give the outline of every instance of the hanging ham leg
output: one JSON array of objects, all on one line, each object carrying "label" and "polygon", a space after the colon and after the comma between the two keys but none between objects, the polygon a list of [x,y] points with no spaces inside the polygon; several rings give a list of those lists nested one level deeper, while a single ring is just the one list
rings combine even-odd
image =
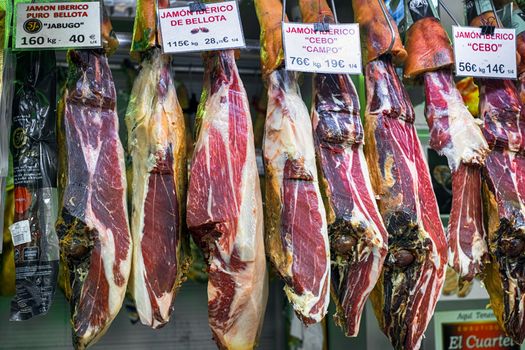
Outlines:
[{"label": "hanging ham leg", "polygon": [[118,119],[116,111],[116,93],[107,59],[104,54],[94,50],[69,51],[70,75],[64,94],[62,123],[65,133],[61,138],[59,154],[67,159],[66,166],[61,168],[62,206],[57,226],[57,232],[60,238],[61,252],[68,273],[67,284],[71,307],[74,346],[78,349],[83,349],[97,340],[104,334],[120,309],[125,295],[131,262],[131,242],[126,201],[126,181],[123,149],[118,136]]},{"label": "hanging ham leg", "polygon": [[[525,248],[525,178],[522,173],[525,168],[524,152],[525,148],[525,112],[520,101],[518,92],[512,80],[483,79],[479,81],[480,89],[480,114],[483,121],[483,133],[491,149],[484,168],[483,185],[483,197],[486,216],[489,249],[491,261],[485,270],[484,283],[490,296],[491,305],[500,325],[515,342],[522,343],[525,337],[525,271],[523,267],[525,262],[524,254]],[[496,25],[492,11],[480,14],[469,12],[468,20],[471,26]]]},{"label": "hanging ham leg", "polygon": [[[337,310],[334,318],[337,324],[343,328],[347,336],[354,336],[358,334],[362,310],[369,295],[378,280],[387,252],[387,233],[376,203],[363,150],[364,133],[360,118],[359,100],[354,86],[348,75],[316,74],[313,80],[313,93],[312,120],[316,150],[320,166],[319,171],[322,185],[321,187],[326,204],[332,263],[331,275],[332,285],[332,294]],[[304,22],[333,21],[333,16],[325,0],[301,0],[299,4]]]},{"label": "hanging ham leg", "polygon": [[257,0],[256,5],[257,13],[261,26],[261,60],[268,87],[268,105],[263,146],[265,169],[267,247],[271,262],[285,282],[285,292],[297,315],[306,324],[320,322],[326,314],[329,302],[330,266],[330,257],[325,210],[319,188],[312,127],[307,109],[301,97],[296,74],[278,67],[282,65],[281,20],[281,12],[282,6],[279,0]]},{"label": "hanging ham leg", "polygon": [[[169,321],[176,293],[182,282],[183,276],[189,265],[188,257],[182,252],[187,242],[183,232],[185,208],[187,167],[186,162],[186,134],[184,116],[178,101],[174,84],[171,75],[171,57],[162,54],[155,44],[156,24],[156,3],[148,0],[139,0],[132,49],[139,52],[142,57],[141,70],[134,83],[126,115],[126,122],[128,129],[128,144],[132,167],[131,216],[131,232],[133,236],[133,262],[129,290],[135,304],[137,312],[142,323],[153,328],[161,327]],[[166,5],[161,0],[159,6]]]},{"label": "hanging ham leg", "polygon": [[255,347],[262,324],[267,298],[266,266],[263,237],[263,212],[248,99],[237,69],[233,49],[214,53],[207,53],[205,59],[206,69],[205,98],[201,102],[201,125],[193,157],[189,186],[187,222],[194,239],[203,251],[208,261],[208,301],[209,323],[218,346],[222,349],[251,349]]},{"label": "hanging ham leg", "polygon": [[501,326],[516,342],[521,343],[525,337],[525,277],[523,266],[525,262],[523,255],[525,244],[525,178],[522,174],[525,167],[524,148],[525,118],[525,109],[520,113],[519,97],[513,82],[509,80],[485,80],[480,83],[480,112],[484,119],[484,133],[493,150],[489,155],[486,162],[483,188],[486,213],[488,220],[488,239],[492,262],[486,270],[484,282],[491,299],[491,305]]},{"label": "hanging ham leg", "polygon": [[447,243],[440,219],[428,169],[414,125],[414,112],[407,94],[397,76],[393,66],[387,57],[368,63],[366,70],[366,76],[368,96],[365,124],[365,152],[372,175],[372,182],[379,199],[379,206],[389,234],[389,251],[382,275],[371,297],[381,327],[390,339],[395,349],[418,349],[424,332],[431,318],[444,281],[445,273]]},{"label": "hanging ham leg", "polygon": [[447,156],[452,173],[452,193],[453,199],[448,227],[449,237],[449,263],[456,271],[461,279],[470,281],[481,272],[484,264],[488,258],[488,248],[486,242],[486,235],[483,223],[483,215],[481,195],[481,167],[488,152],[488,146],[481,133],[480,129],[464,104],[460,94],[455,87],[451,70],[442,70],[434,72],[428,72],[424,74],[426,97],[426,115],[431,135],[430,146],[439,153]]},{"label": "hanging ham leg", "polygon": [[460,280],[470,281],[482,271],[483,265],[488,260],[488,250],[483,220],[481,189],[481,167],[488,152],[488,146],[477,123],[468,110],[455,86],[451,69],[454,62],[453,53],[447,33],[429,9],[426,17],[420,18],[421,12],[413,16],[416,21],[409,29],[407,35],[407,47],[408,55],[405,66],[404,76],[411,79],[422,75],[425,87],[426,105],[425,114],[430,130],[430,146],[440,154],[446,156],[452,173],[452,193],[453,199],[448,227],[449,239],[449,263],[459,275]]},{"label": "hanging ham leg", "polygon": [[307,324],[321,321],[326,313],[329,302],[330,262],[325,211],[318,184],[314,145],[309,115],[300,95],[296,73],[279,70],[270,74],[268,81],[268,91],[269,101],[263,148],[266,171],[266,201],[267,245],[272,262],[286,283],[285,292],[299,317]]},{"label": "hanging ham leg", "polygon": [[185,204],[185,185],[186,173],[184,116],[177,99],[175,88],[170,73],[171,57],[160,54],[160,49],[152,49],[142,64],[142,68],[134,84],[126,117],[129,147],[132,160],[132,202],[131,231],[133,235],[133,265],[130,288],[141,322],[156,329],[169,321],[176,292],[182,281],[182,277],[189,264],[183,253],[183,238],[182,234],[183,208]]},{"label": "hanging ham leg", "polygon": [[116,108],[116,91],[106,54],[115,50],[118,45],[108,17],[104,16],[102,31],[105,50],[72,50],[68,52],[69,73],[60,107],[58,140],[59,148],[59,217],[57,223],[57,233],[60,239],[62,265],[65,271],[65,292],[71,306],[71,322],[73,329],[73,343],[76,349],[83,349],[95,343],[107,330],[119,311],[124,299],[131,266],[131,237],[129,229],[126,199],[126,184],[124,154],[118,132],[119,126]]},{"label": "hanging ham leg", "polygon": [[379,280],[371,295],[371,299],[380,327],[390,340],[395,349],[418,349],[425,330],[431,318],[444,281],[447,256],[447,242],[441,222],[428,168],[414,124],[414,111],[408,95],[395,71],[389,53],[397,55],[399,60],[405,55],[394,25],[395,35],[394,50],[389,52],[391,42],[383,37],[390,38],[390,31],[377,1],[353,0],[354,11],[359,22],[369,49],[365,59],[368,63],[366,69],[367,106],[365,116],[365,154],[370,170],[374,191],[378,197],[379,208],[388,232],[388,254]]}]

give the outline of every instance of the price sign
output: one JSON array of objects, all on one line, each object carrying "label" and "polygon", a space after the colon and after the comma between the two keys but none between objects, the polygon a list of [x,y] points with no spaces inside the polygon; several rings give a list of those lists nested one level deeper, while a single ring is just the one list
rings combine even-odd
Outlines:
[{"label": "price sign", "polygon": [[101,30],[101,11],[100,2],[60,2],[55,3],[17,3],[15,18],[15,49],[57,49],[80,48],[98,48],[102,47]]},{"label": "price sign", "polygon": [[516,48],[516,40],[515,29],[510,29],[496,28],[494,34],[490,35],[485,35],[481,34],[481,28],[471,27],[461,27],[453,26],[453,34],[455,58],[456,72],[457,76],[467,76],[491,78],[513,79],[517,78]]},{"label": "price sign", "polygon": [[326,73],[355,74],[361,74],[362,70],[361,59],[361,49],[359,35],[359,28],[358,24],[329,24],[329,31],[321,31],[317,29],[313,23],[308,24],[304,23],[289,23],[283,22],[283,38],[286,69],[294,71]]},{"label": "price sign", "polygon": [[185,6],[166,9],[160,9],[158,14],[161,32],[163,51],[166,53],[179,53],[184,52],[217,50],[244,47],[245,43],[238,7],[236,1],[227,1],[219,3],[207,3],[204,10],[191,11],[189,6]]}]

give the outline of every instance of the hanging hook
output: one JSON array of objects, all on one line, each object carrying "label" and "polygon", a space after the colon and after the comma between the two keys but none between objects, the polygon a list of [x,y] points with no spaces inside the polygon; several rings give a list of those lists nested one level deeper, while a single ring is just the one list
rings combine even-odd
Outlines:
[{"label": "hanging hook", "polygon": [[445,11],[448,15],[453,21],[457,26],[461,26],[458,20],[453,16],[451,12],[442,0],[439,0],[438,3]]},{"label": "hanging hook", "polygon": [[496,18],[496,22],[498,25],[498,27],[503,28],[503,26],[498,15],[497,16],[497,11],[495,7],[494,2],[491,0],[489,0],[492,10],[494,14],[495,20]]},{"label": "hanging hook", "polygon": [[389,47],[386,52],[386,53],[390,53],[392,50],[394,46],[396,37],[396,34],[389,17],[388,16],[387,10],[384,5],[383,0],[378,0],[379,5],[382,11],[382,13],[389,27],[389,28],[391,35],[391,42]]},{"label": "hanging hook", "polygon": [[[324,22],[316,22],[318,23],[314,23],[314,31],[327,32],[330,30],[330,23]],[[334,0],[331,0],[331,4],[334,22],[337,24],[338,22],[337,14]],[[320,7],[319,10],[320,12]]]},{"label": "hanging hook", "polygon": [[333,0],[331,0],[332,10],[334,18],[335,23],[337,24],[339,23],[338,19],[335,5],[335,1]]},{"label": "hanging hook", "polygon": [[282,0],[282,22],[285,22],[286,18],[286,0]]},{"label": "hanging hook", "polygon": [[158,0],[155,0],[155,11],[156,21],[155,40],[155,45],[160,47],[159,33],[160,29],[160,19],[158,13],[159,15],[159,4]]}]

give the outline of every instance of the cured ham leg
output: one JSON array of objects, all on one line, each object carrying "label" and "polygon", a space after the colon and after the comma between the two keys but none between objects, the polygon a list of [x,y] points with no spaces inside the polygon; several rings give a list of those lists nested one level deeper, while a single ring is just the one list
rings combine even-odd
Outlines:
[{"label": "cured ham leg", "polygon": [[189,264],[183,253],[183,245],[182,226],[185,203],[186,162],[185,155],[185,129],[183,111],[178,103],[174,84],[171,78],[170,57],[160,54],[160,49],[153,49],[142,63],[142,68],[134,84],[126,117],[130,153],[132,158],[132,203],[131,230],[133,237],[133,264],[130,287],[141,322],[156,329],[168,322],[177,290],[182,282],[182,277]]},{"label": "cured ham leg", "polygon": [[124,299],[131,266],[131,239],[126,201],[126,181],[123,149],[118,136],[118,117],[116,111],[116,93],[106,53],[114,50],[118,42],[113,36],[109,19],[105,17],[102,31],[106,50],[73,50],[68,52],[69,74],[59,112],[59,180],[60,210],[56,228],[60,241],[62,265],[65,270],[65,292],[71,306],[71,322],[73,329],[73,343],[76,349],[83,349],[95,343],[107,330],[119,311]]},{"label": "cured ham leg", "polygon": [[483,222],[483,216],[481,192],[481,168],[488,153],[488,147],[480,128],[464,103],[460,93],[455,86],[451,69],[454,62],[453,53],[447,33],[429,9],[424,18],[421,12],[412,15],[415,21],[407,32],[407,47],[408,55],[405,67],[404,76],[411,79],[422,76],[424,82],[426,101],[425,115],[430,129],[430,146],[438,153],[447,157],[452,174],[452,194],[453,198],[448,229],[449,239],[449,263],[459,275],[460,280],[470,281],[481,272],[484,264],[488,259],[488,250]]},{"label": "cured ham leg", "polygon": [[[483,122],[483,133],[491,149],[484,168],[483,181],[483,197],[486,216],[489,249],[491,261],[485,270],[484,283],[490,296],[491,306],[500,325],[515,342],[522,343],[525,337],[525,281],[523,253],[525,249],[525,178],[523,174],[525,163],[524,155],[525,147],[525,111],[522,107],[517,89],[511,80],[484,79],[479,81],[480,89],[480,112]],[[468,21],[472,26],[495,25],[493,12],[479,13],[469,12]]]},{"label": "cured ham leg", "polygon": [[[388,51],[391,43],[383,38],[390,37],[390,31],[379,7],[379,3],[374,1],[353,0],[353,9],[369,49],[366,57],[366,73],[367,103],[365,117],[365,154],[371,174],[373,188],[378,198],[379,209],[388,231],[388,254],[379,280],[371,295],[371,299],[380,327],[390,340],[395,349],[419,349],[425,329],[431,318],[444,281],[447,256],[447,244],[423,151],[414,126],[414,111],[408,95],[396,73]],[[401,59],[405,54],[396,29],[392,53]]]},{"label": "cured ham leg", "polygon": [[269,101],[263,148],[266,172],[266,201],[267,245],[272,262],[286,283],[285,292],[294,309],[303,322],[307,324],[320,322],[326,313],[329,302],[330,260],[325,211],[318,184],[314,145],[309,115],[300,95],[296,74],[281,69],[271,73],[268,79],[268,91]]},{"label": "cured ham leg", "polygon": [[374,308],[381,327],[396,349],[418,349],[424,332],[431,318],[444,281],[447,245],[444,231],[441,223],[428,169],[414,125],[414,113],[408,95],[401,84],[388,57],[370,62],[367,66],[366,73],[368,97],[365,124],[365,152],[372,175],[372,182],[379,199],[379,206],[389,234],[389,251],[382,275],[371,297]]},{"label": "cured ham leg", "polygon": [[281,20],[281,12],[282,6],[279,0],[257,0],[256,4],[257,14],[261,25],[262,61],[263,70],[268,88],[268,105],[263,145],[266,185],[266,242],[270,260],[286,284],[284,290],[298,317],[306,324],[318,323],[324,318],[329,304],[330,264],[330,256],[325,209],[319,187],[312,128],[307,108],[302,100],[297,80],[297,74],[278,68],[282,65]]},{"label": "cured ham leg", "polygon": [[[171,60],[169,56],[161,54],[160,48],[156,48],[154,37],[156,32],[155,3],[147,0],[139,0],[140,11],[135,20],[136,29],[133,48],[142,51],[141,71],[135,81],[126,115],[126,122],[128,129],[128,145],[132,163],[131,222],[131,231],[133,238],[133,262],[129,290],[135,304],[137,312],[142,323],[153,328],[161,327],[169,321],[176,293],[182,282],[183,276],[189,265],[189,257],[185,256],[183,249],[187,243],[183,232],[186,195],[186,134],[184,116],[178,101],[174,84],[171,75]],[[151,34],[148,41],[143,36],[145,31]]]},{"label": "cured ham leg", "polygon": [[525,337],[525,314],[523,310],[525,303],[525,276],[523,272],[523,254],[525,246],[525,178],[523,174],[525,167],[524,149],[525,117],[525,110],[520,111],[519,97],[513,82],[509,80],[486,80],[480,83],[480,112],[484,119],[484,133],[492,148],[485,165],[483,190],[486,214],[488,221],[488,239],[492,262],[485,272],[484,282],[491,299],[491,305],[501,326],[516,342],[521,343]]},{"label": "cured ham leg", "polygon": [[[317,157],[319,161],[319,174],[322,184],[321,188],[326,203],[328,226],[331,249],[331,266],[332,296],[338,310],[334,318],[337,324],[343,328],[347,336],[357,336],[359,328],[362,311],[370,293],[377,282],[387,253],[387,233],[377,206],[363,149],[364,133],[360,118],[359,100],[354,86],[348,75],[316,74],[313,80],[314,99],[312,109],[312,120]],[[303,22],[333,21],[333,16],[325,0],[301,0],[300,5]]]},{"label": "cured ham leg", "polygon": [[255,347],[262,324],[267,298],[266,266],[263,236],[263,212],[248,99],[237,69],[233,49],[206,54],[205,61],[206,68],[205,97],[201,102],[201,126],[194,152],[189,185],[187,222],[194,239],[203,251],[208,261],[208,301],[209,323],[218,346],[222,349],[251,349]]},{"label": "cured ham leg", "polygon": [[67,159],[60,178],[62,187],[62,207],[57,226],[57,232],[60,238],[61,252],[68,273],[67,286],[71,307],[74,345],[78,349],[83,349],[96,341],[104,334],[120,309],[125,295],[131,264],[131,240],[127,218],[125,165],[123,151],[118,134],[118,118],[116,112],[116,93],[107,59],[104,54],[93,50],[69,51],[70,75],[65,91],[63,103],[64,113],[62,123],[65,134],[61,139],[60,150]]}]

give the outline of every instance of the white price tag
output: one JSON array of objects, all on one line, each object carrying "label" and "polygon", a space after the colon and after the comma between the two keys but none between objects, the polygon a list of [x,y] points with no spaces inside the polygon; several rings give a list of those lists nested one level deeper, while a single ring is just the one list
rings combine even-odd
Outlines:
[{"label": "white price tag", "polygon": [[346,74],[361,74],[362,70],[360,37],[358,24],[329,24],[329,31],[315,31],[313,22],[309,24],[303,23],[289,23],[283,22],[283,39],[286,69],[293,71]]},{"label": "white price tag", "polygon": [[245,42],[238,8],[236,0],[217,3],[206,3],[203,11],[190,11],[189,6],[185,6],[166,9],[159,9],[158,14],[162,40],[163,51],[166,53],[178,53],[185,52],[218,50],[245,47]]},{"label": "white price tag", "polygon": [[9,229],[11,233],[12,240],[14,247],[22,244],[31,243],[31,234],[29,220],[24,220],[15,223],[10,226]]},{"label": "white price tag", "polygon": [[15,16],[16,20],[15,49],[57,49],[80,48],[98,48],[102,47],[101,30],[101,11],[100,2],[68,2],[46,3],[17,3]]},{"label": "white price tag", "polygon": [[510,29],[496,28],[493,35],[481,35],[481,28],[471,27],[463,27],[453,26],[453,35],[455,58],[456,75],[461,76],[467,76],[493,78],[500,78],[515,79],[517,75],[516,48],[516,40],[515,29]]}]

